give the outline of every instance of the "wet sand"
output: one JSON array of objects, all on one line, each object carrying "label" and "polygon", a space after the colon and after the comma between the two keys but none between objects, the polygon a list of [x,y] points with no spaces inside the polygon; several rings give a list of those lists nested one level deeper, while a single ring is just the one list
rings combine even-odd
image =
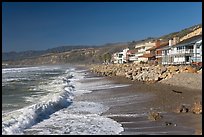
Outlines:
[{"label": "wet sand", "polygon": [[[201,100],[202,96],[202,90],[196,90],[180,87],[172,86],[160,83],[148,84],[141,82],[137,81],[133,81],[120,77],[106,77],[106,79],[114,83],[123,84],[130,84],[130,86],[103,90],[100,90],[85,94],[74,99],[85,101],[86,100],[101,103],[110,107],[110,109],[102,114],[103,115],[113,119],[122,124],[124,131],[120,133],[123,135],[139,135],[143,134],[148,135],[156,134],[182,135],[186,135],[199,134],[202,130],[202,114],[193,114],[192,112],[184,113],[175,113],[174,111],[179,105],[184,104],[188,106],[192,105],[197,99]],[[158,112],[162,115],[161,119],[154,121],[148,120],[148,115],[150,111]],[[179,91],[183,93],[176,93],[171,91],[174,90]],[[166,123],[171,123],[170,125],[166,125]]]}]

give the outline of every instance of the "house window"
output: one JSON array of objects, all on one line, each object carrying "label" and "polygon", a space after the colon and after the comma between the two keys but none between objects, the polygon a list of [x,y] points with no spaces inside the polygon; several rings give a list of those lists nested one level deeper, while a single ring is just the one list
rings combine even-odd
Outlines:
[{"label": "house window", "polygon": [[186,56],[185,58],[186,62],[189,62],[190,60],[190,56]]},{"label": "house window", "polygon": [[167,50],[165,50],[164,53],[164,55],[167,55]]},{"label": "house window", "polygon": [[189,46],[188,50],[189,49],[193,49],[193,45]]}]

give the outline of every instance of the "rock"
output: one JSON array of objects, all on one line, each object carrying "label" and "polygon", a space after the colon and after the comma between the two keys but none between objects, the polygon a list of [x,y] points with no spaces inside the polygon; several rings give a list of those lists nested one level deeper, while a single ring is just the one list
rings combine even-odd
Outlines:
[{"label": "rock", "polygon": [[158,81],[159,79],[159,75],[157,73],[154,77],[154,81]]},{"label": "rock", "polygon": [[166,72],[162,74],[160,78],[165,79],[168,75],[168,73]]},{"label": "rock", "polygon": [[185,72],[186,71],[184,67],[180,67],[179,70],[179,72]]},{"label": "rock", "polygon": [[163,79],[169,79],[173,77],[173,74],[169,73],[167,73],[166,77]]},{"label": "rock", "polygon": [[148,68],[147,66],[142,68],[143,70],[147,70],[148,72],[149,68],[149,67]]},{"label": "rock", "polygon": [[196,69],[190,66],[188,66],[184,69],[186,69],[186,72],[191,73],[196,73],[198,71]]},{"label": "rock", "polygon": [[137,72],[133,71],[132,74],[132,76],[136,76],[137,74]]},{"label": "rock", "polygon": [[178,107],[175,111],[177,113],[185,113],[189,112],[189,110],[186,106],[182,105]]},{"label": "rock", "polygon": [[133,76],[133,80],[141,80],[141,78],[143,74],[144,73],[141,73],[135,76]]},{"label": "rock", "polygon": [[166,120],[165,125],[168,126],[172,125],[172,123],[171,122],[167,122]]},{"label": "rock", "polygon": [[126,78],[131,79],[132,79],[132,75],[126,74]]},{"label": "rock", "polygon": [[129,71],[125,74],[128,75],[132,75],[132,71]]},{"label": "rock", "polygon": [[161,74],[162,74],[167,71],[167,68],[166,67],[162,67],[161,70]]},{"label": "rock", "polygon": [[202,130],[198,129],[200,130],[196,129],[195,131],[195,135],[202,135]]},{"label": "rock", "polygon": [[202,114],[202,105],[201,101],[197,101],[199,102],[195,102],[192,107],[191,110],[194,114]]},{"label": "rock", "polygon": [[197,72],[198,74],[202,74],[202,68],[198,71]]},{"label": "rock", "polygon": [[169,66],[168,68],[169,72],[173,73],[179,70],[179,68],[175,66]]},{"label": "rock", "polygon": [[162,118],[164,116],[159,115],[161,114],[157,112],[150,112],[148,116],[148,119],[154,121],[155,121]]}]

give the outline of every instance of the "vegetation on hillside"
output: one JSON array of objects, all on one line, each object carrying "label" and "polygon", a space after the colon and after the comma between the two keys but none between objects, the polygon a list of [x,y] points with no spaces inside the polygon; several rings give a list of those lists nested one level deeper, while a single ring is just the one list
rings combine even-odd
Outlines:
[{"label": "vegetation on hillside", "polygon": [[176,32],[171,33],[166,35],[164,35],[158,38],[159,39],[169,40],[170,39],[174,37],[175,36],[179,37],[180,38],[194,31],[196,27],[197,28],[202,27],[202,24],[197,24],[199,25],[195,25],[191,27],[183,29],[183,30]]},{"label": "vegetation on hillside", "polygon": [[132,42],[120,43],[110,43],[105,45],[99,46],[64,46],[50,49],[42,51],[35,51],[15,52],[3,53],[2,57],[2,61],[5,62],[5,61],[10,63],[8,64],[22,64],[20,65],[27,64],[44,64],[75,63],[85,63],[83,64],[92,63],[99,63],[110,62],[112,53],[123,51],[121,50],[125,48],[134,49],[135,45],[139,43],[160,39],[168,40],[173,37],[176,36],[182,37],[193,31],[196,27],[202,27],[202,24],[198,24],[193,26],[189,28],[184,29],[180,31],[171,33],[167,35],[162,36],[158,38],[149,37],[145,39],[136,41],[136,40],[130,41]]}]

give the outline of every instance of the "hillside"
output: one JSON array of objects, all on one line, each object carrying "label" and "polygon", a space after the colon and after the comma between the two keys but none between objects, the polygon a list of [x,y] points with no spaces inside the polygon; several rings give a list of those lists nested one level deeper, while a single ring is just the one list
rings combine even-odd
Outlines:
[{"label": "hillside", "polygon": [[153,40],[158,39],[168,40],[169,39],[174,37],[175,36],[183,37],[192,32],[196,29],[203,26],[200,23],[199,25],[195,25],[177,32],[175,32],[156,38],[149,37],[145,39],[141,40],[121,43],[111,43],[100,46],[66,46],[58,47],[41,51],[35,51],[15,52],[3,53],[2,55],[2,59],[3,63],[11,65],[31,65],[36,64],[34,65],[51,64],[55,64],[74,63],[74,64],[81,63],[85,64],[90,63],[104,63],[102,62],[106,59],[104,58],[110,58],[111,54],[121,51],[123,49],[129,47],[127,48],[133,49],[135,45],[135,44]]},{"label": "hillside", "polygon": [[7,60],[8,61],[3,61],[3,63],[11,65],[30,65],[34,64],[38,65],[51,64],[58,64],[71,63],[75,64],[80,63],[102,63],[104,54],[109,53],[111,54],[115,52],[120,50],[123,46],[124,47],[128,45],[122,45],[120,46],[114,46],[100,47],[90,48],[76,49],[70,51],[58,53],[49,53],[45,54],[35,57],[28,58],[20,60],[11,61]]},{"label": "hillside", "polygon": [[169,39],[175,37],[173,36],[177,36],[177,37],[181,38],[188,34],[192,32],[197,28],[201,28],[200,27],[202,28],[202,24],[197,24],[199,25],[195,25],[191,27],[187,28],[177,32],[169,33],[171,34],[164,35],[158,38],[158,39],[169,40]]},{"label": "hillside", "polygon": [[60,53],[70,51],[76,49],[89,48],[93,46],[82,46],[84,45],[79,46],[75,46],[69,45],[71,46],[62,46],[58,47],[45,50],[41,50],[37,51],[32,50],[19,52],[8,52],[2,53],[2,60],[4,61],[11,60],[15,61],[17,60],[21,60],[23,59],[37,57],[45,54],[52,53]]}]

